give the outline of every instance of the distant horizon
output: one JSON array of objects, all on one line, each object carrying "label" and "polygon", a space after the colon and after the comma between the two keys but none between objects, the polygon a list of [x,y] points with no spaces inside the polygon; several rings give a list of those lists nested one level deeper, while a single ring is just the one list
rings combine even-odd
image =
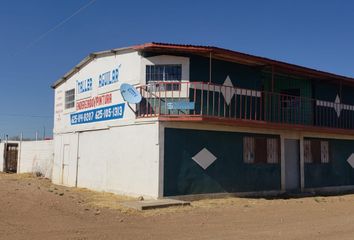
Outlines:
[{"label": "distant horizon", "polygon": [[112,0],[79,0],[75,1],[65,0],[57,2],[42,0],[30,1],[6,0],[0,2],[0,33],[3,37],[0,41],[0,49],[3,55],[0,61],[2,72],[0,79],[1,85],[0,104],[0,138],[6,133],[10,137],[19,136],[22,132],[24,137],[31,138],[35,137],[36,131],[43,135],[44,129],[47,137],[52,137],[54,94],[50,86],[91,52],[99,51],[151,42],[162,42],[178,44],[209,45],[276,60],[348,77],[353,78],[354,46],[354,26],[353,3],[344,4],[336,2],[315,0],[310,2],[302,0],[296,2],[271,0],[266,2],[252,1],[218,1],[181,1],[167,4],[163,1],[155,0],[148,3],[135,0],[127,2],[120,2]]}]

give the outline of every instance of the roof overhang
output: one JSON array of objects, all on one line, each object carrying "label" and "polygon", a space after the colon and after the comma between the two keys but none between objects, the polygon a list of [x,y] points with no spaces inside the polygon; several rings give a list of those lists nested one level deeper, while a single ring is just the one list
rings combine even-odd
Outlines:
[{"label": "roof overhang", "polygon": [[62,77],[53,83],[51,87],[54,88],[58,87],[60,85],[76,73],[78,72],[84,67],[92,61],[97,58],[108,56],[110,56],[125,52],[134,51],[135,51],[132,47],[129,47],[125,48],[119,48],[103,51],[98,52],[94,52],[90,54],[86,57],[79,63],[69,71]]},{"label": "roof overhang", "polygon": [[211,46],[207,46],[185,45],[177,44],[157,43],[153,42],[136,46],[132,48],[141,51],[157,52],[180,53],[186,53],[195,54],[207,57],[211,57],[215,59],[234,62],[251,66],[256,66],[273,68],[277,72],[287,74],[291,74],[298,75],[304,77],[311,78],[315,78],[325,80],[340,80],[354,84],[354,78],[339,75],[314,69],[270,59],[243,53],[226,49]]},{"label": "roof overhang", "polygon": [[105,51],[91,53],[78,64],[52,85],[52,88],[55,88],[64,82],[96,58],[106,56],[115,55],[127,51],[151,52],[177,54],[193,54],[220,60],[229,61],[251,66],[267,68],[277,73],[290,74],[308,78],[313,78],[321,80],[346,82],[350,84],[354,84],[354,78],[339,75],[314,69],[270,59],[221,48],[210,46],[189,45],[162,43],[151,42],[149,43],[123,48],[118,48]]}]

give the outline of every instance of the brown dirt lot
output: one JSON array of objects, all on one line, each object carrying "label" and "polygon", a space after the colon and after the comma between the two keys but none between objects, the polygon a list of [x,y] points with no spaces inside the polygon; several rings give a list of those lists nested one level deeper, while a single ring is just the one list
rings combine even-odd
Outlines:
[{"label": "brown dirt lot", "polygon": [[132,199],[105,193],[99,193],[86,190],[62,187],[51,184],[49,180],[41,178],[35,178],[29,175],[14,175],[0,174],[0,239],[69,239],[73,240],[106,239],[252,239],[354,239],[354,195],[327,197],[311,197],[285,200],[281,199],[274,200],[230,198],[194,201],[190,207],[184,207],[163,209],[140,212],[123,208],[119,203]]}]

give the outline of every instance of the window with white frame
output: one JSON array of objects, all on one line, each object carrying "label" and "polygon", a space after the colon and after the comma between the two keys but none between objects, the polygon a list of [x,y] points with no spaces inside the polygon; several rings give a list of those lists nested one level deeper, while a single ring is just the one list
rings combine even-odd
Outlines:
[{"label": "window with white frame", "polygon": [[75,89],[72,89],[65,92],[65,109],[69,109],[74,107],[75,105]]},{"label": "window with white frame", "polygon": [[324,140],[310,139],[312,140],[307,139],[305,140],[304,141],[304,162],[307,163],[328,163],[330,162],[329,149],[329,142]]},{"label": "window with white frame", "polygon": [[[161,90],[165,90],[169,91],[174,90],[178,90],[180,89],[179,82],[181,81],[182,77],[182,65],[180,64],[161,64],[157,65],[146,65],[146,80],[147,84],[150,84]],[[162,83],[165,82],[167,83]]]}]

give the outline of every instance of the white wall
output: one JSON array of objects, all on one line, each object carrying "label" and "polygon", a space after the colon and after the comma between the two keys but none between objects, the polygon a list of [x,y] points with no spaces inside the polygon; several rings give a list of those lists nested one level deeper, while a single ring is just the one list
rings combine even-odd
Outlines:
[{"label": "white wall", "polygon": [[[70,119],[71,114],[78,112],[82,112],[98,108],[106,107],[118,104],[124,104],[124,101],[120,93],[120,86],[122,83],[139,84],[140,78],[141,56],[136,52],[123,52],[116,55],[99,57],[93,60],[63,83],[55,89],[54,124],[54,133],[62,133],[78,131],[93,130],[102,129],[107,127],[120,125],[127,120],[135,119],[135,116],[133,112],[129,110],[127,104],[125,104],[125,111],[122,119],[116,119],[107,121],[87,123],[76,125],[72,125]],[[84,109],[77,109],[77,102],[95,98],[104,95],[110,95],[113,100],[109,103],[100,105],[95,107],[91,107]],[[99,87],[99,76],[106,72],[111,72],[115,69],[119,69],[118,81],[109,85]],[[75,89],[75,108],[65,109],[65,92],[71,89]],[[92,78],[92,90],[82,93],[78,93],[77,81],[88,79],[88,78]]]},{"label": "white wall", "polygon": [[[142,195],[146,197],[154,198],[158,198],[159,153],[158,136],[158,122],[151,122],[119,127],[115,127],[105,130],[83,132],[72,134],[65,134],[57,135],[55,139],[56,143],[56,153],[53,174],[53,183],[75,186],[76,182],[71,180],[77,179],[77,187],[83,187],[100,191],[105,191],[134,196]],[[63,150],[64,142],[70,145],[69,149],[77,149],[70,152],[69,171],[69,176],[64,178],[73,179],[66,182],[62,180],[66,173],[63,170]]]},{"label": "white wall", "polygon": [[4,143],[0,143],[0,172],[3,172],[4,162]]},{"label": "white wall", "polygon": [[[77,153],[78,147],[78,133],[67,133],[65,134],[58,134],[54,135],[54,161],[53,166],[52,179],[53,183],[66,185],[69,186],[76,186],[77,157],[78,157]],[[64,150],[65,146],[68,148],[69,152],[68,156],[68,160],[65,167],[67,172],[64,177],[63,171],[65,170],[63,166],[64,162]]]},{"label": "white wall", "polygon": [[44,141],[24,141],[20,144],[19,153],[18,168],[17,166],[18,173],[30,173],[39,172],[48,178],[52,178],[52,172],[54,153],[54,144],[53,140],[46,140]]},{"label": "white wall", "polygon": [[[116,55],[97,58],[88,64],[55,89],[54,157],[52,182],[69,186],[84,187],[101,191],[106,191],[135,196],[140,195],[155,198],[159,197],[159,165],[160,155],[158,122],[154,119],[136,119],[135,115],[122,98],[119,91],[121,83],[129,83],[134,85],[145,84],[145,70],[147,64],[182,64],[182,81],[189,81],[189,58],[172,56],[157,56],[143,59],[135,50],[128,52],[120,52]],[[73,125],[70,120],[71,114],[122,103],[126,105],[123,117],[119,119]],[[110,93],[113,102],[97,107],[90,107],[84,110],[77,108],[77,101],[83,101]],[[118,82],[104,87],[98,88],[99,75],[118,67],[119,66],[119,78]],[[65,109],[65,91],[76,88],[75,107],[71,109]],[[92,90],[82,93],[78,93],[77,81],[86,79],[92,77],[93,85]],[[136,108],[132,103],[132,109]]]}]

